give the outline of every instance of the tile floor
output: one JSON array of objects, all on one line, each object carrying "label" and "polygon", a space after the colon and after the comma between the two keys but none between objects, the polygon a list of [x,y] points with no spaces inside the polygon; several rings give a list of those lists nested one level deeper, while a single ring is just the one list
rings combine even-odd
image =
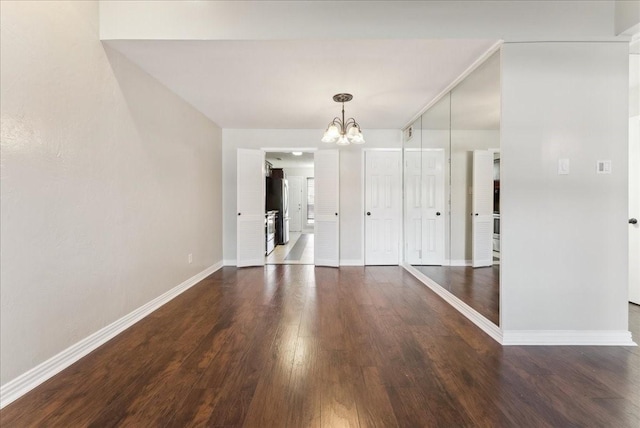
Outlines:
[{"label": "tile floor", "polygon": [[297,251],[295,252],[301,254],[300,256],[292,257],[288,257],[301,236],[301,232],[291,232],[289,242],[284,245],[277,245],[273,251],[265,259],[265,264],[314,264],[314,237],[313,233],[305,233],[307,239],[301,252]]}]

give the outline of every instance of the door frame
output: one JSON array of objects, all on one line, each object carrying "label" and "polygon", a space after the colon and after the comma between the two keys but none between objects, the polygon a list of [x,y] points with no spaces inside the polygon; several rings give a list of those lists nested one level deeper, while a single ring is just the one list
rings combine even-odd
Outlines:
[{"label": "door frame", "polygon": [[361,228],[361,265],[366,267],[366,256],[365,258],[366,244],[365,208],[366,202],[366,152],[400,152],[400,175],[400,188],[401,196],[399,199],[400,218],[399,237],[399,266],[404,262],[404,240],[403,236],[404,230],[404,214],[403,205],[404,197],[403,193],[404,185],[403,171],[404,171],[403,165],[404,159],[402,147],[398,148],[363,148],[361,151],[361,185],[360,212],[362,217]]}]

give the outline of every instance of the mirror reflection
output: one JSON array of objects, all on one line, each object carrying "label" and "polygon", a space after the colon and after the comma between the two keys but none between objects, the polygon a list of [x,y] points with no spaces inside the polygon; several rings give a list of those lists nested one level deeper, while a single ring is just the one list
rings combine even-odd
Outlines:
[{"label": "mirror reflection", "polygon": [[408,129],[412,137],[405,146],[405,203],[406,258],[409,263],[416,266],[433,265],[445,265],[448,258],[447,244],[449,233],[448,203],[447,190],[449,186],[448,162],[450,146],[449,93],[440,100]]},{"label": "mirror reflection", "polygon": [[432,106],[405,133],[405,260],[498,326],[499,323],[500,210],[500,53],[496,52],[449,93]]}]

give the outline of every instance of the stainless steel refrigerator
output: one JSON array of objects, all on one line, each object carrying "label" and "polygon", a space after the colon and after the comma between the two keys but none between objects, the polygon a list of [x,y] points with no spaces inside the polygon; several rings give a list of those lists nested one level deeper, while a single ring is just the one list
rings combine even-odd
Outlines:
[{"label": "stainless steel refrigerator", "polygon": [[289,212],[288,183],[286,179],[282,178],[267,177],[266,186],[266,211],[277,210],[278,214],[276,218],[276,244],[280,245],[288,243],[289,239]]}]

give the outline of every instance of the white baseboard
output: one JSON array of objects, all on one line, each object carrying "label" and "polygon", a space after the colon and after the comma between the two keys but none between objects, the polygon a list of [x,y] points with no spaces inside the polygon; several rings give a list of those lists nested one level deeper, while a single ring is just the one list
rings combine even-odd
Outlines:
[{"label": "white baseboard", "polygon": [[507,346],[514,345],[532,345],[553,346],[568,345],[579,346],[583,345],[594,346],[637,346],[632,339],[631,331],[597,330],[593,331],[581,330],[505,330],[503,333],[503,345]]},{"label": "white baseboard", "polygon": [[49,359],[10,381],[0,387],[0,409],[4,407],[74,363],[145,317],[222,267],[224,263],[218,262],[135,310],[78,342]]},{"label": "white baseboard", "polygon": [[402,266],[419,280],[442,298],[454,308],[478,327],[484,332],[499,343],[502,343],[503,337],[503,333],[501,329],[483,316],[464,302],[418,270],[409,264],[403,262]]},{"label": "white baseboard", "polygon": [[[342,266],[364,266],[364,264],[363,260],[357,260],[343,259],[339,261],[339,265]],[[224,266],[237,266],[237,261],[234,259],[226,259],[222,262]],[[321,260],[318,262],[322,265],[326,264],[328,262],[325,260]]]},{"label": "white baseboard", "polygon": [[446,301],[453,307],[496,341],[504,346],[511,346],[515,345],[558,346],[566,345],[575,346],[585,345],[594,346],[638,346],[633,342],[631,331],[601,330],[592,331],[582,330],[502,330],[434,281],[409,264],[403,263],[403,267]]},{"label": "white baseboard", "polygon": [[363,260],[355,259],[341,259],[339,264],[341,265],[339,266],[364,266],[364,264]]}]

